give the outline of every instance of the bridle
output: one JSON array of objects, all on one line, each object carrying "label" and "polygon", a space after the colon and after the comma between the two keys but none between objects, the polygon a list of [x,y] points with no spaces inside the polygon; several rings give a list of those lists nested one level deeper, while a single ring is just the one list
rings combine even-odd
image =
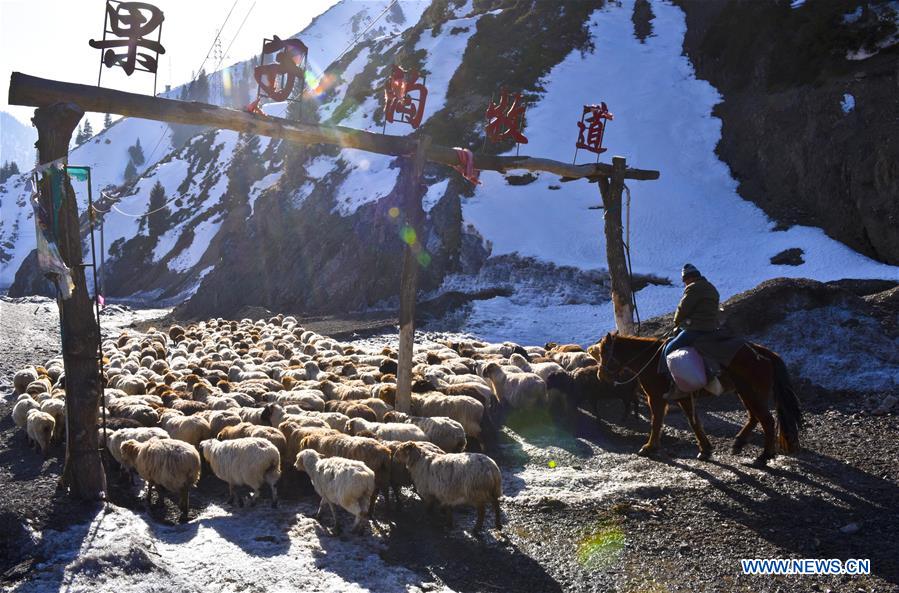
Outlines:
[{"label": "bridle", "polygon": [[[619,363],[614,357],[614,348],[617,335],[609,333],[606,337],[608,340],[608,356],[604,355],[601,348],[600,353],[601,360],[600,371],[613,378],[613,385],[618,386],[625,385],[631,383],[639,378],[642,373],[652,364],[656,354],[664,348],[665,343],[664,339],[640,370],[635,373],[629,378],[623,381],[618,380],[622,371],[627,370],[633,373],[629,368],[630,364],[637,360],[647,352],[655,347],[654,343],[648,348],[644,349],[624,363]],[[614,362],[618,364],[617,368],[613,370],[610,363]],[[668,331],[663,338],[666,337],[672,332]]]}]

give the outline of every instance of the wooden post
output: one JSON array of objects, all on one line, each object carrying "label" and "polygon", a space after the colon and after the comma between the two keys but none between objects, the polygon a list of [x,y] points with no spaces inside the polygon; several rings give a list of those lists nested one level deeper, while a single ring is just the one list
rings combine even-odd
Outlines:
[{"label": "wooden post", "polygon": [[[66,456],[61,483],[69,488],[73,496],[88,500],[99,500],[106,491],[106,480],[99,452],[97,424],[100,398],[100,370],[98,357],[99,333],[87,288],[82,260],[83,256],[76,197],[68,178],[64,176],[62,202],[55,219],[57,243],[61,257],[70,269],[74,287],[71,297],[65,300],[57,299],[59,305],[65,375],[66,407]],[[70,103],[58,103],[36,109],[32,120],[38,132],[37,146],[40,163],[46,163],[67,156],[71,135],[84,113],[78,106]],[[53,211],[51,177],[45,173],[40,181],[40,201],[48,213]]]},{"label": "wooden post", "polygon": [[409,414],[411,405],[411,377],[414,337],[414,317],[417,287],[418,254],[423,248],[421,242],[423,238],[423,219],[421,176],[430,142],[430,136],[423,136],[418,139],[413,157],[406,159],[408,171],[404,186],[402,199],[405,222],[415,234],[403,232],[404,256],[400,293],[398,373],[397,378],[397,392],[395,406],[398,411]]},{"label": "wooden post", "polygon": [[604,230],[606,242],[606,253],[611,285],[611,295],[617,331],[622,334],[633,335],[635,331],[633,316],[633,299],[622,237],[622,195],[625,177],[626,159],[615,155],[612,160],[612,172],[609,178],[599,177],[599,185],[604,207]]}]

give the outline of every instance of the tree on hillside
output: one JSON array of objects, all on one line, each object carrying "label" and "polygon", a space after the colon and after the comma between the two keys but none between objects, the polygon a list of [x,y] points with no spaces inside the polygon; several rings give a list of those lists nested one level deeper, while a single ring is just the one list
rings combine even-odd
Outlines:
[{"label": "tree on hillside", "polygon": [[0,169],[0,183],[2,183],[12,176],[20,173],[17,163],[13,161],[4,161]]},{"label": "tree on hillside", "polygon": [[103,130],[105,130],[109,128],[112,124],[111,115],[107,112],[104,117],[104,119],[103,126],[104,124]]},{"label": "tree on hillside", "polygon": [[158,179],[151,190],[148,209],[148,228],[151,235],[159,236],[164,233],[164,225],[167,214],[165,189]]},{"label": "tree on hillside", "polygon": [[145,157],[140,143],[140,139],[138,138],[135,145],[128,148],[128,152],[130,159],[134,164],[136,166],[142,166],[145,162]]},{"label": "tree on hillside", "polygon": [[129,159],[124,172],[124,177],[125,181],[130,181],[137,177],[137,171],[133,161]]},{"label": "tree on hillside", "polygon": [[75,135],[74,141],[75,147],[79,146],[84,143],[85,137],[82,126],[79,126]]},{"label": "tree on hillside", "polygon": [[83,130],[84,138],[83,136],[83,141],[86,142],[93,137],[94,133],[90,121],[87,119],[85,119]]}]

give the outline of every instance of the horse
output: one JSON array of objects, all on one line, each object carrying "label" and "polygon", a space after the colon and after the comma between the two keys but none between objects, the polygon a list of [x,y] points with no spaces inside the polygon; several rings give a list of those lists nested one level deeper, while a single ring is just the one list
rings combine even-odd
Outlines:
[{"label": "horse", "polygon": [[[763,467],[778,454],[776,444],[787,454],[798,452],[799,446],[799,431],[802,425],[802,414],[798,398],[792,387],[786,365],[778,355],[767,348],[746,342],[738,351],[730,363],[722,369],[721,381],[726,390],[735,390],[748,412],[748,420],[736,436],[732,449],[733,454],[738,454],[746,444],[753,429],[761,422],[764,435],[764,450],[751,464],[756,467]],[[669,378],[658,369],[664,340],[659,338],[630,336],[610,333],[587,350],[598,362],[600,378],[619,383],[638,380],[646,395],[651,415],[651,430],[648,440],[637,453],[643,456],[651,455],[659,449],[661,432],[667,405],[664,395],[669,389]],[[713,448],[694,412],[693,397],[677,400],[695,434],[700,450],[697,458],[703,460],[711,459]],[[777,424],[768,408],[768,400],[772,395],[776,406]]]}]

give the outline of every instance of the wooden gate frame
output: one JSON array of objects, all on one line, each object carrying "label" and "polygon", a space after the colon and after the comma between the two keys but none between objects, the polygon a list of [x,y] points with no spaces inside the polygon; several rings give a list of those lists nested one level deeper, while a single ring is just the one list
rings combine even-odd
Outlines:
[{"label": "wooden gate frame", "polygon": [[[401,197],[411,225],[418,230],[423,219],[421,174],[426,161],[452,166],[459,162],[455,149],[432,144],[429,136],[389,136],[343,127],[305,124],[196,102],[186,102],[40,78],[13,71],[10,81],[8,104],[36,107],[33,122],[39,131],[36,145],[41,164],[67,158],[71,135],[86,110],[173,123],[206,126],[271,137],[301,144],[326,144],[400,157],[411,171]],[[74,497],[93,500],[103,497],[106,487],[96,428],[101,390],[99,382],[100,361],[97,357],[99,334],[85,282],[78,211],[71,185],[66,178],[66,198],[61,209],[57,239],[62,258],[71,269],[75,288],[71,299],[59,302],[66,380],[67,448],[62,480]],[[604,163],[577,165],[535,157],[474,154],[474,168],[504,173],[510,170],[541,171],[559,175],[565,180],[585,179],[598,183],[604,206],[604,227],[611,292],[617,328],[621,333],[633,333],[632,295],[622,240],[621,199],[625,179],[658,180],[659,171],[627,168],[625,158],[613,157],[611,165]],[[405,242],[400,297],[400,325],[396,408],[407,413],[411,402],[411,376],[418,263],[410,245]],[[45,175],[40,184],[40,201],[49,200],[49,179]]]}]

